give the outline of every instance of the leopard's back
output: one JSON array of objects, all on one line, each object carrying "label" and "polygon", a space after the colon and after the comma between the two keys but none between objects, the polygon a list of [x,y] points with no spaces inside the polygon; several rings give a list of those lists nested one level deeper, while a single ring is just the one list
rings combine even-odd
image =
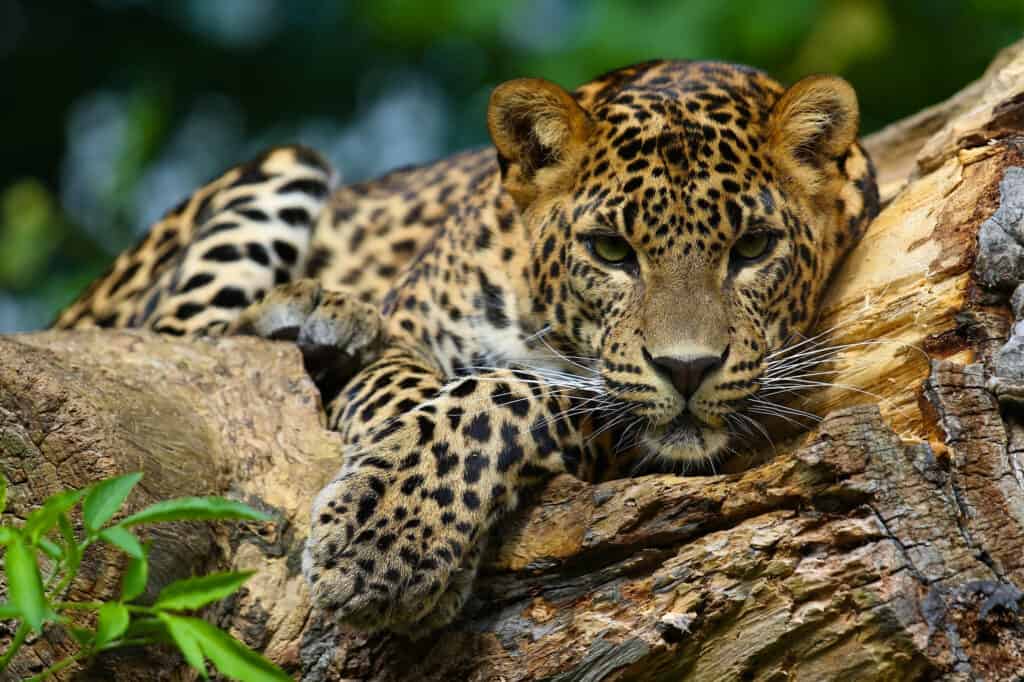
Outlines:
[{"label": "leopard's back", "polygon": [[120,254],[110,268],[56,316],[53,328],[148,328],[167,334],[217,333],[236,312],[263,297],[270,288],[302,278],[315,278],[326,288],[354,291],[363,302],[380,303],[401,271],[432,238],[447,219],[470,194],[498,193],[493,150],[468,151],[429,164],[398,169],[373,180],[334,187],[335,170],[316,153],[298,145],[275,148],[248,162],[232,167],[168,211],[134,247]]}]

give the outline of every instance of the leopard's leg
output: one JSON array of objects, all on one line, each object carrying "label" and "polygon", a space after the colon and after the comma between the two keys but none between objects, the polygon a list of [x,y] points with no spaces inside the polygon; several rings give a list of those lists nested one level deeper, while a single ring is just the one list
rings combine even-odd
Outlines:
[{"label": "leopard's leg", "polygon": [[329,165],[313,152],[301,147],[282,147],[271,150],[249,162],[233,168],[200,189],[157,223],[139,245],[119,257],[110,270],[64,312],[53,325],[59,328],[104,327],[143,327],[174,335],[223,333],[245,307],[263,297],[273,286],[296,280],[304,274],[310,248],[311,232],[327,198],[334,177]]},{"label": "leopard's leg", "polygon": [[421,633],[449,621],[468,593],[479,559],[479,546],[494,523],[517,504],[521,489],[561,471],[577,472],[580,462],[588,457],[580,428],[570,414],[570,400],[560,391],[547,388],[541,377],[514,370],[499,370],[446,382],[434,368],[415,354],[392,348],[359,374],[331,406],[331,422],[344,435],[344,463],[339,475],[318,494],[313,507],[313,524],[303,563],[315,601],[341,621],[366,629],[390,628]]}]

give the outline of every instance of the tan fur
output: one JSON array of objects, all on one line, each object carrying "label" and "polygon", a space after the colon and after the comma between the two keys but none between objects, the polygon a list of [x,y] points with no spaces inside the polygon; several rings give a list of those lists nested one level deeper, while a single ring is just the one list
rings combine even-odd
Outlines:
[{"label": "tan fur", "polygon": [[[487,537],[495,523],[518,504],[521,491],[563,471],[591,480],[707,462],[742,444],[744,424],[760,428],[762,390],[787,348],[811,327],[829,276],[879,208],[871,163],[856,142],[857,110],[853,89],[836,77],[811,77],[786,90],[767,75],[739,64],[663,61],[622,68],[570,92],[536,78],[511,82],[496,89],[487,117],[495,148],[466,153],[328,192],[332,170],[311,151],[295,147],[273,150],[200,189],[59,318],[58,326],[144,326],[170,334],[253,333],[297,342],[323,394],[330,427],[340,432],[339,473],[315,500],[303,567],[315,602],[333,619],[365,629],[389,628],[420,636],[454,618],[469,592]],[[602,257],[594,239],[614,239],[625,259]],[[737,242],[763,235],[764,251],[746,257]]]},{"label": "tan fur", "polygon": [[[498,153],[511,163],[504,182],[505,188],[514,198],[521,209],[525,209],[544,187],[550,192],[565,191],[564,181],[577,161],[591,133],[592,124],[588,115],[564,89],[553,83],[540,79],[518,79],[502,84],[492,93],[487,114],[488,128]],[[541,165],[541,160],[535,157],[538,147],[554,156],[550,164]]]},{"label": "tan fur", "polygon": [[841,155],[855,142],[859,125],[859,109],[855,91],[846,81],[836,76],[818,75],[806,77],[788,89],[772,110],[770,142],[780,153],[780,159],[788,170],[809,194],[815,194],[829,178],[825,172],[826,160]]}]

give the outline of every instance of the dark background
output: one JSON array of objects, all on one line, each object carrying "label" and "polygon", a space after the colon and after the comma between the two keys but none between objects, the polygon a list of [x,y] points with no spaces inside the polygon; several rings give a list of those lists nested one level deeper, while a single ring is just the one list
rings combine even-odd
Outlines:
[{"label": "dark background", "polygon": [[484,110],[491,87],[511,77],[542,76],[569,88],[611,68],[658,57],[723,59],[758,65],[787,82],[818,70],[841,73],[853,83],[861,98],[864,133],[949,96],[980,74],[998,49],[1019,38],[1024,24],[1024,0],[649,0],[375,0],[364,2],[311,0],[0,0],[0,103],[0,332],[40,328],[119,252],[177,200],[226,167],[269,145],[297,141],[319,148],[351,181],[486,142]]}]

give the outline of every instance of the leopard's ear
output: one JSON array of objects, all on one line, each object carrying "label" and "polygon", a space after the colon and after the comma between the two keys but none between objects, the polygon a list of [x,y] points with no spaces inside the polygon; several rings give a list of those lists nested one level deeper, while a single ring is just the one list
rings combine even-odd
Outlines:
[{"label": "leopard's ear", "polygon": [[852,86],[839,76],[817,75],[804,78],[788,89],[772,108],[769,125],[769,139],[771,147],[783,166],[810,195],[817,194],[832,174],[836,164],[830,162],[844,154],[856,140],[859,124],[859,110],[856,94]]},{"label": "leopard's ear", "polygon": [[498,86],[491,95],[487,117],[490,134],[497,151],[504,185],[522,210],[530,205],[542,191],[558,189],[571,175],[571,170],[585,146],[592,129],[591,119],[570,94],[558,85],[541,79],[517,79]]}]

